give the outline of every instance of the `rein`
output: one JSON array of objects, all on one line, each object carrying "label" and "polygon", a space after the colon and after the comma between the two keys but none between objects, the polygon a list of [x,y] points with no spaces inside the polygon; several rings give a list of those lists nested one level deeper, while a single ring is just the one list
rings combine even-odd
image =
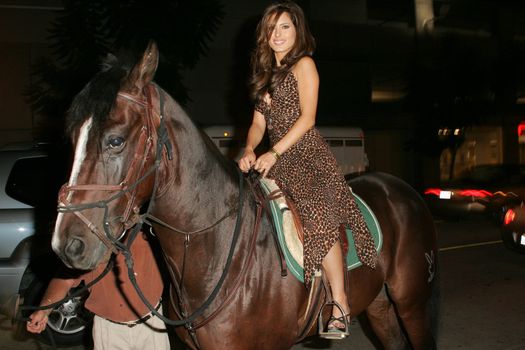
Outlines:
[{"label": "rein", "polygon": [[[135,202],[136,188],[147,178],[154,173],[155,177],[152,194],[156,192],[158,185],[158,170],[162,157],[162,148],[166,147],[168,154],[168,159],[172,159],[171,152],[172,146],[169,140],[163,114],[163,101],[162,94],[158,93],[160,108],[160,122],[157,132],[157,149],[155,163],[148,169],[144,171],[145,164],[153,142],[153,136],[151,130],[153,126],[151,108],[151,94],[148,88],[146,95],[148,101],[139,100],[130,94],[119,92],[117,96],[138,104],[146,109],[146,122],[141,131],[141,139],[136,149],[136,156],[123,182],[118,185],[71,185],[65,184],[60,191],[58,211],[62,213],[73,213],[82,220],[95,235],[115,254],[123,253],[127,267],[129,279],[143,303],[150,309],[151,313],[158,317],[168,325],[177,326],[184,326],[190,331],[207,323],[225,306],[225,301],[207,318],[194,327],[191,323],[199,316],[212,304],[223,285],[230,268],[240,233],[243,209],[245,199],[244,180],[239,170],[239,191],[238,206],[225,214],[214,223],[201,229],[190,231],[178,229],[151,215],[150,211],[153,201],[150,201],[146,211],[143,215],[138,215],[139,207],[132,207]],[[237,217],[227,260],[219,280],[204,303],[188,316],[179,320],[172,320],[159,313],[151,303],[147,300],[137,283],[133,267],[133,260],[130,247],[140,229],[139,223],[146,223],[150,225],[154,222],[172,231],[186,236],[186,243],[191,235],[204,232],[218,225],[232,215],[237,210]],[[125,228],[122,234],[116,239],[112,233],[109,223],[109,204],[124,195],[128,196],[128,202],[126,207],[125,214],[121,220]],[[67,195],[70,191],[117,191],[119,192],[104,200],[80,204],[70,204]],[[80,211],[93,208],[104,208],[104,229],[105,235],[88,219]],[[239,285],[242,277],[247,269],[248,262],[243,268],[235,284],[234,291]],[[133,227],[126,244],[120,242],[127,229]],[[129,185],[132,174],[141,173],[145,172]],[[258,232],[258,224],[260,220],[260,209],[258,211],[254,232]],[[250,251],[254,250],[256,233],[253,236]],[[129,216],[133,210],[134,218],[130,220]],[[139,172],[134,168],[139,161]],[[140,154],[141,148],[146,150]],[[232,292],[226,300],[234,294]],[[103,277],[99,276],[98,281]]]},{"label": "rein", "polygon": [[[155,310],[154,306],[146,299],[136,281],[132,265],[132,258],[130,254],[128,256],[125,252],[125,259],[128,269],[128,275],[131,282],[142,301],[150,310],[153,314],[162,320],[166,324],[174,326],[185,326],[189,331],[193,331],[196,328],[191,324],[197,317],[201,316],[214,300],[221,289],[227,275],[233,259],[233,254],[239,238],[245,197],[244,180],[241,174],[239,172],[239,204],[237,208],[237,216],[231,244],[226,262],[220,278],[213,290],[203,304],[187,317],[176,320],[169,319]],[[174,232],[182,233],[184,231],[176,229]],[[205,231],[203,230],[205,229],[197,231],[200,232]],[[214,226],[218,223],[216,223],[210,227]]]}]

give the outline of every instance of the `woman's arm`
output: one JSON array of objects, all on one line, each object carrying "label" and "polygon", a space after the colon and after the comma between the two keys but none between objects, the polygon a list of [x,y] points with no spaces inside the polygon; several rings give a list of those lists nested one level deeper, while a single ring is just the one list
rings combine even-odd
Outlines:
[{"label": "woman's arm", "polygon": [[243,172],[247,172],[252,167],[255,162],[256,158],[254,150],[258,146],[262,139],[264,135],[266,128],[266,124],[263,114],[256,110],[254,110],[253,120],[248,132],[245,151],[242,157],[238,160],[239,167]]},{"label": "woman's arm", "polygon": [[254,151],[261,141],[264,135],[266,128],[266,123],[263,115],[258,111],[254,111],[253,119],[252,123],[248,132],[246,144],[246,149],[251,149],[249,150]]}]

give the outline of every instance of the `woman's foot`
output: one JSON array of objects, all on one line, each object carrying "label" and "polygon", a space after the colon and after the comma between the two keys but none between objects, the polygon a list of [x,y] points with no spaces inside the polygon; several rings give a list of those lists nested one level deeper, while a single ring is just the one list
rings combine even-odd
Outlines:
[{"label": "woman's foot", "polygon": [[332,315],[328,321],[327,330],[328,334],[334,338],[330,337],[330,339],[343,339],[349,335],[350,315],[349,313],[344,316],[337,317]]},{"label": "woman's foot", "polygon": [[[338,340],[343,339],[349,336],[350,316],[350,312],[346,312],[350,307],[344,308],[340,304],[335,301],[331,302],[333,308],[331,317],[329,318],[328,323],[325,329],[321,331],[321,322],[319,333],[320,337],[327,339]],[[322,316],[320,314],[320,322]]]}]

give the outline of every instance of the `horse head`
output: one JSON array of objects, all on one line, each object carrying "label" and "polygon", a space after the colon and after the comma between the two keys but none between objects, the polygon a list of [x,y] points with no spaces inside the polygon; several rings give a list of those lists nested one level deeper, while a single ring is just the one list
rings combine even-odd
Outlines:
[{"label": "horse head", "polygon": [[155,44],[151,42],[140,60],[132,67],[123,65],[113,57],[109,60],[112,65],[108,65],[92,79],[75,98],[68,113],[67,126],[75,152],[70,178],[60,191],[58,211],[52,242],[53,249],[69,267],[88,270],[108,260],[111,252],[115,250],[115,243],[131,227],[138,222],[140,206],[148,200],[152,193],[155,181],[155,175],[159,162],[157,158],[158,129],[161,124],[161,107],[155,102],[159,101],[160,92],[152,82],[157,67],[159,54]]}]

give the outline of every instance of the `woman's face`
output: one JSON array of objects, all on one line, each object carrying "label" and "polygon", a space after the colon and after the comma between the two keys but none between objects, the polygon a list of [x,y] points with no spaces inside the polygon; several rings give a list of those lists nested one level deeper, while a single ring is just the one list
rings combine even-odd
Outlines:
[{"label": "woman's face", "polygon": [[295,43],[296,35],[296,29],[288,13],[287,12],[283,12],[278,19],[272,32],[269,42],[270,46],[274,52],[278,62],[292,49]]}]

